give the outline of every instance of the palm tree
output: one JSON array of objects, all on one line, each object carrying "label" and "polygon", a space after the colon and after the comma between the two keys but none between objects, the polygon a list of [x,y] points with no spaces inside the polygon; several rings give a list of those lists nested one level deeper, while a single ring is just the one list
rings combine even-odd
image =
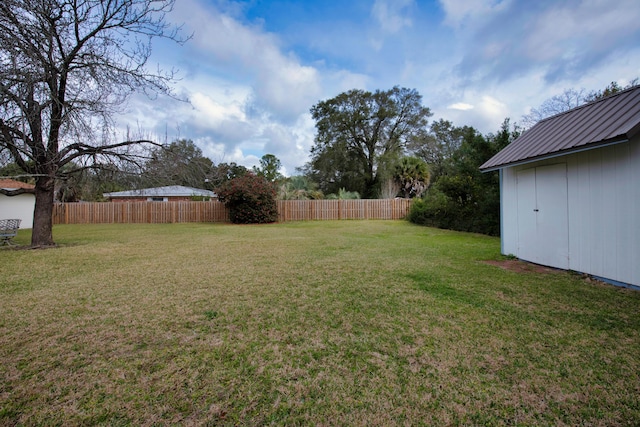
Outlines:
[{"label": "palm tree", "polygon": [[404,198],[409,198],[418,197],[428,188],[430,181],[430,174],[428,166],[424,161],[416,157],[404,157],[396,167],[394,177],[400,186],[400,190]]}]

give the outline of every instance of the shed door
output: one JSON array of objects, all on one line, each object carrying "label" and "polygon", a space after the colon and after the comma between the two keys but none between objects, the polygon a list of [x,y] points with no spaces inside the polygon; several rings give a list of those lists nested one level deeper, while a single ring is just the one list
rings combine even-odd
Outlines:
[{"label": "shed door", "polygon": [[568,269],[569,265],[568,217],[567,178],[566,163],[521,170],[517,174],[518,232],[518,257],[522,259],[540,264],[559,268]]}]

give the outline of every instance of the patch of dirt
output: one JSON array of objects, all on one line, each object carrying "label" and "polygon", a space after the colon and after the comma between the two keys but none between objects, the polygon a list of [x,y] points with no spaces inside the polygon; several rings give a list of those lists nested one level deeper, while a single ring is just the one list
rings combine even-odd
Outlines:
[{"label": "patch of dirt", "polygon": [[506,270],[517,272],[519,273],[530,272],[538,273],[555,274],[562,272],[562,270],[528,262],[519,260],[508,259],[504,260],[495,261],[493,260],[483,261],[484,263],[502,268]]}]

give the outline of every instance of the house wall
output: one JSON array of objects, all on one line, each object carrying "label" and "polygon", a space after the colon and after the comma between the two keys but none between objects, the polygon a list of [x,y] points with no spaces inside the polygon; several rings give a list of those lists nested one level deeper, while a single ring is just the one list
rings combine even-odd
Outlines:
[{"label": "house wall", "polygon": [[7,196],[3,194],[0,194],[0,219],[22,219],[20,229],[28,228],[32,228],[35,199],[35,194],[24,193],[14,196]]},{"label": "house wall", "polygon": [[504,169],[501,174],[502,254],[519,256],[520,248],[528,242],[518,242],[517,171],[536,167],[564,163],[567,167],[569,269],[640,287],[640,207],[640,135],[629,142]]}]

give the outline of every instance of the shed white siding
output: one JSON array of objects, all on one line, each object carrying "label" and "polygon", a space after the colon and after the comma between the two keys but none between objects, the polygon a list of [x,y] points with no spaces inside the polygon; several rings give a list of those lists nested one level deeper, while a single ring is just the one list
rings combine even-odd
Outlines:
[{"label": "shed white siding", "polygon": [[32,228],[35,200],[35,195],[30,193],[25,193],[14,196],[7,196],[3,194],[0,194],[0,219],[22,219],[20,229],[28,228]]},{"label": "shed white siding", "polygon": [[566,164],[567,176],[568,236],[568,268],[577,271],[640,287],[640,136],[630,141],[610,146],[503,169],[501,173],[501,186],[502,250],[503,254],[512,254],[524,259],[531,258],[530,253],[545,250],[530,241],[519,241],[518,194],[518,172],[533,168],[544,172],[544,166]]}]

